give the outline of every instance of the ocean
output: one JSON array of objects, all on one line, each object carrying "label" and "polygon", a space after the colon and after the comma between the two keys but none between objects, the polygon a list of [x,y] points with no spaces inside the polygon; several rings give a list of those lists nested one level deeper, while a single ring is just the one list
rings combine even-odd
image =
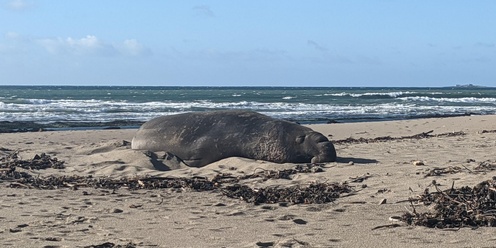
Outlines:
[{"label": "ocean", "polygon": [[239,109],[253,110],[276,118],[288,120],[304,124],[342,122],[358,122],[469,115],[481,115],[496,114],[496,88],[471,87],[419,88],[323,87],[168,87],[124,86],[0,86],[0,131],[26,131],[40,129],[117,128],[136,127],[153,117],[196,111]]}]

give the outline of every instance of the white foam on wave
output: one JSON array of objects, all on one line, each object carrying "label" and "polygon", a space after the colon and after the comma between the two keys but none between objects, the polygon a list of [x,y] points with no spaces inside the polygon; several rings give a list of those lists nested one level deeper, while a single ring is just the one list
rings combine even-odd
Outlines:
[{"label": "white foam on wave", "polygon": [[452,98],[440,98],[421,96],[417,96],[413,97],[405,97],[399,98],[400,100],[407,101],[417,101],[424,102],[431,101],[440,102],[461,103],[491,103],[496,104],[496,98],[482,98],[472,97]]},{"label": "white foam on wave", "polygon": [[[348,96],[352,97],[357,98],[365,96],[388,96],[393,98],[397,98],[404,95],[411,95],[418,94],[418,92],[406,91],[407,92],[399,91],[395,91],[393,92],[376,92],[356,93],[350,93],[346,92],[336,93],[327,93],[322,95],[327,96],[334,96],[343,97]],[[428,94],[442,94],[444,93],[438,92],[432,92]]]},{"label": "white foam on wave", "polygon": [[[283,102],[285,101],[271,102],[245,101],[233,102],[214,102],[206,100],[181,102],[165,101],[137,102],[100,100],[57,100],[31,99],[27,101],[19,101],[15,103],[8,103],[0,102],[0,121],[35,121],[40,122],[63,121],[83,121],[100,122],[119,120],[145,121],[157,116],[175,114],[193,111],[215,110],[222,109],[248,109],[264,113],[277,118],[302,119],[323,118],[341,118],[346,119],[358,117],[368,118],[381,117],[409,116],[455,114],[472,112],[477,113],[496,113],[496,98],[475,98],[471,97],[461,98],[436,98],[420,97],[401,97],[402,102],[375,104],[367,104],[351,103],[347,104],[321,103]],[[452,106],[444,106],[436,104],[418,104],[419,101],[444,101],[463,104]],[[468,106],[466,103],[476,103]],[[483,107],[478,103],[484,103]]]}]

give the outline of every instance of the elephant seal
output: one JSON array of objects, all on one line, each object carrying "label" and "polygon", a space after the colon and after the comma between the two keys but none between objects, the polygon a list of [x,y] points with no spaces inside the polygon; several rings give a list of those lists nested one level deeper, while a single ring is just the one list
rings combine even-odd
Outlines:
[{"label": "elephant seal", "polygon": [[230,157],[240,157],[282,163],[310,163],[332,162],[336,160],[336,152],[332,143],[323,135],[299,124],[273,118],[253,111],[237,110],[223,110],[225,111],[195,112],[157,117],[148,121],[141,126],[133,138],[131,148],[137,150],[162,151],[170,152],[178,157],[191,167],[201,167],[213,162]]}]

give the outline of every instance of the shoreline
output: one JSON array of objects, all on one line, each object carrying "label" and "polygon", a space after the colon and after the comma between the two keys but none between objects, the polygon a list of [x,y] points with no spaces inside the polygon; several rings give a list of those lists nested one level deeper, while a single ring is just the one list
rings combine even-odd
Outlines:
[{"label": "shoreline", "polygon": [[[429,206],[410,203],[408,199],[423,194],[427,188],[433,191],[468,186],[472,187],[483,181],[496,177],[496,115],[478,115],[448,118],[434,118],[391,121],[307,125],[335,141],[349,138],[369,140],[380,137],[403,137],[429,132],[433,137],[383,140],[377,142],[335,143],[339,161],[324,164],[320,173],[296,173],[288,179],[269,179],[257,178],[245,179],[240,183],[254,189],[271,188],[304,187],[316,183],[345,183],[353,189],[352,193],[342,195],[330,204],[255,204],[223,196],[220,191],[197,192],[186,187],[171,189],[148,189],[130,190],[123,188],[113,190],[80,186],[77,190],[66,186],[52,190],[42,190],[20,186],[12,188],[10,181],[0,182],[0,218],[6,225],[0,229],[0,245],[7,247],[40,247],[47,246],[70,247],[97,245],[109,242],[123,246],[131,243],[138,247],[154,246],[163,247],[279,247],[291,245],[305,247],[355,247],[359,246],[410,247],[484,247],[495,242],[494,227],[439,229],[408,225],[393,218],[409,211],[433,211]],[[295,168],[296,164],[278,164],[241,158],[228,158],[200,168],[183,168],[167,171],[159,171],[154,167],[159,160],[140,151],[130,150],[129,144],[136,129],[113,129],[109,130],[83,130],[6,133],[0,133],[0,157],[10,152],[17,151],[21,159],[30,160],[37,154],[44,153],[65,163],[65,169],[27,170],[42,178],[52,175],[118,179],[139,177],[212,178],[222,173],[240,177],[271,170],[278,171]],[[494,166],[495,170],[477,172],[480,165]],[[464,132],[459,136],[434,136],[454,132]],[[429,174],[435,169],[443,170],[438,176]]]}]

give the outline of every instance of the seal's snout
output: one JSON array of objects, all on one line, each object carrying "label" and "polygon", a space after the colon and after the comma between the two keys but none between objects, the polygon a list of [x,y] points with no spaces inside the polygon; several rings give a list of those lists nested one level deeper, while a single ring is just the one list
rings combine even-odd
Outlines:
[{"label": "seal's snout", "polygon": [[337,157],[335,149],[333,145],[330,141],[322,141],[317,144],[319,152],[319,154],[315,156],[311,159],[311,163],[315,163],[332,162],[336,161]]}]

